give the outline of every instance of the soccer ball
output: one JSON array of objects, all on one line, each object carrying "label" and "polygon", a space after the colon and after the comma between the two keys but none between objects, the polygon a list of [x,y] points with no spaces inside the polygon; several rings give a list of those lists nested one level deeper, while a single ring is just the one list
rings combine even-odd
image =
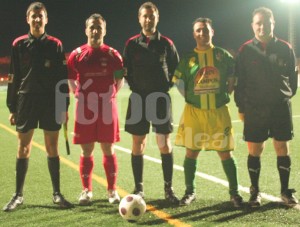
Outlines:
[{"label": "soccer ball", "polygon": [[133,194],[129,194],[122,199],[119,205],[119,212],[123,219],[124,219],[130,222],[134,222],[138,220],[146,211],[146,204],[144,200],[141,196]]}]

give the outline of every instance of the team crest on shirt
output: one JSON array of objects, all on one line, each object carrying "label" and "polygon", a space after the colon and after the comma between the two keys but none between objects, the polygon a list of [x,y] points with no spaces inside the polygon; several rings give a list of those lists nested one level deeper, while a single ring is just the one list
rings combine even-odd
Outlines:
[{"label": "team crest on shirt", "polygon": [[213,93],[219,93],[220,85],[220,75],[219,71],[216,67],[210,66],[206,66],[200,69],[199,69],[195,77],[194,82],[194,93],[195,95]]},{"label": "team crest on shirt", "polygon": [[161,54],[160,57],[160,62],[164,62],[166,57],[166,54]]},{"label": "team crest on shirt", "polygon": [[108,62],[107,58],[100,58],[99,61],[100,61],[100,65],[103,67],[107,67],[108,63]]},{"label": "team crest on shirt", "polygon": [[277,61],[277,63],[279,67],[283,67],[287,65],[286,64],[284,60],[285,59],[279,58]]},{"label": "team crest on shirt", "polygon": [[47,68],[49,68],[51,65],[51,61],[47,59],[45,59],[44,67],[45,66]]},{"label": "team crest on shirt", "polygon": [[189,63],[189,67],[192,68],[195,64],[196,59],[197,58],[194,57],[190,58]]},{"label": "team crest on shirt", "polygon": [[8,83],[13,83],[14,75],[15,74],[8,74]]}]

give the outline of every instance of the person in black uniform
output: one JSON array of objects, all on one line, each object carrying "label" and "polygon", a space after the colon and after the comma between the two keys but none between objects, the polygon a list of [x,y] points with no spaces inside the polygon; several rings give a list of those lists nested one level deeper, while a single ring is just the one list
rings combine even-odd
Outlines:
[{"label": "person in black uniform", "polygon": [[139,34],[129,39],[126,43],[124,51],[124,65],[127,70],[127,74],[125,77],[132,91],[129,100],[125,126],[125,131],[131,134],[133,140],[131,161],[135,184],[134,193],[144,197],[143,180],[143,156],[146,143],[146,137],[149,132],[150,124],[152,124],[153,130],[156,134],[157,144],[161,154],[164,182],[165,198],[172,203],[177,204],[179,200],[174,193],[172,185],[173,167],[173,154],[169,134],[173,131],[172,118],[171,100],[168,92],[172,84],[171,80],[175,69],[179,61],[179,57],[175,45],[169,38],[162,36],[156,28],[159,21],[159,12],[157,7],[151,2],[146,2],[140,6],[138,13],[138,17],[142,30]]},{"label": "person in black uniform", "polygon": [[18,134],[18,149],[16,163],[16,191],[9,203],[3,207],[3,211],[12,211],[23,203],[23,188],[27,171],[31,148],[31,143],[35,128],[40,127],[44,132],[45,145],[48,157],[48,166],[51,178],[53,189],[53,202],[63,208],[69,208],[73,205],[67,201],[60,192],[60,166],[58,150],[58,139],[62,121],[65,120],[69,101],[68,96],[67,71],[64,53],[61,41],[58,39],[49,35],[45,31],[45,27],[48,21],[46,8],[43,3],[37,2],[30,4],[26,12],[27,22],[30,27],[29,33],[14,40],[12,47],[11,63],[7,96],[7,103],[10,113],[9,118],[11,125],[16,125],[16,129]]},{"label": "person in black uniform", "polygon": [[263,7],[254,10],[253,15],[252,26],[255,37],[241,46],[237,57],[236,70],[236,74],[238,81],[235,91],[235,101],[239,110],[241,120],[244,121],[244,138],[247,143],[249,152],[248,161],[248,170],[251,182],[249,205],[252,207],[257,207],[261,205],[261,197],[259,187],[259,180],[261,165],[260,158],[264,148],[265,142],[269,137],[273,137],[273,143],[277,156],[277,167],[279,172],[281,187],[281,197],[284,203],[290,206],[295,205],[299,202],[293,194],[296,190],[288,188],[291,165],[291,159],[289,153],[288,141],[292,139],[293,135],[293,130],[291,106],[290,99],[296,94],[298,78],[297,76],[298,72],[296,65],[296,61],[294,52],[290,44],[274,36],[273,32],[275,24],[273,13],[270,9]]}]

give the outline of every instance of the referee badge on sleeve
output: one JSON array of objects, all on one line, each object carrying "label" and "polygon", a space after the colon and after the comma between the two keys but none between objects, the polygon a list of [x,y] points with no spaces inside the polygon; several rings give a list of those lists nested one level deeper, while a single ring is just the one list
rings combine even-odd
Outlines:
[{"label": "referee badge on sleeve", "polygon": [[8,83],[13,83],[14,75],[15,74],[8,74]]}]

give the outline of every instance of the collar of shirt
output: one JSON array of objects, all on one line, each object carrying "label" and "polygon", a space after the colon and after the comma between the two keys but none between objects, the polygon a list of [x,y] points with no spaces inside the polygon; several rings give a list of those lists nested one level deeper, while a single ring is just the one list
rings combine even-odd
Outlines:
[{"label": "collar of shirt", "polygon": [[267,47],[271,46],[276,43],[278,39],[276,39],[278,38],[274,36],[269,42],[265,45],[259,41],[259,40],[254,37],[253,40],[254,45],[260,48],[260,49],[264,49],[264,51]]},{"label": "collar of shirt", "polygon": [[147,43],[147,44],[151,41],[156,40],[160,40],[161,35],[160,32],[156,31],[153,35],[148,37],[146,35],[145,36],[141,30],[140,34],[141,34],[139,38],[139,41],[142,42]]},{"label": "collar of shirt", "polygon": [[28,40],[31,44],[32,43],[35,41],[42,41],[46,39],[47,37],[47,33],[46,32],[39,37],[38,39],[36,38],[29,32],[28,35]]}]

